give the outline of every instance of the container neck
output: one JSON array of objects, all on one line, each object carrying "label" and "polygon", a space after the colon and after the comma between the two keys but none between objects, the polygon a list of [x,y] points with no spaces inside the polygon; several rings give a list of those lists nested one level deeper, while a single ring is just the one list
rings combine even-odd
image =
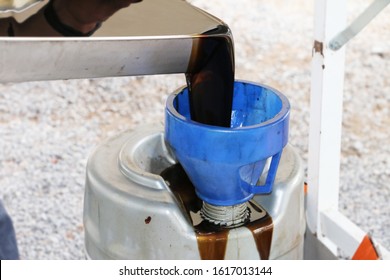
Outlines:
[{"label": "container neck", "polygon": [[218,206],[212,205],[204,202],[201,210],[201,215],[203,219],[213,224],[224,227],[233,228],[241,226],[248,222],[250,217],[250,211],[246,203],[239,204],[231,206]]}]

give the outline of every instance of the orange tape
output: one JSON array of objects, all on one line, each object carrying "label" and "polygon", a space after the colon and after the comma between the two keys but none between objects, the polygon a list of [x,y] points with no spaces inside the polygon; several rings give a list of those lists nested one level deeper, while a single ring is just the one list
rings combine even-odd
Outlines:
[{"label": "orange tape", "polygon": [[305,181],[304,183],[304,194],[306,195],[308,191],[308,185]]},{"label": "orange tape", "polygon": [[355,253],[352,258],[352,260],[378,260],[379,256],[372,241],[372,240],[369,235],[366,235],[363,239]]}]

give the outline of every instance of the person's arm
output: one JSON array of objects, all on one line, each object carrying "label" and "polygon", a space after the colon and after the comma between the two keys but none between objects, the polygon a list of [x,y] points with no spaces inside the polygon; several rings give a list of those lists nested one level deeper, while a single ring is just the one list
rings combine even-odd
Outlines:
[{"label": "person's arm", "polygon": [[22,23],[18,23],[13,18],[0,19],[0,35],[3,36],[89,36],[107,19],[120,9],[127,7],[134,3],[140,2],[143,0],[52,0],[35,14]]},{"label": "person's arm", "polygon": [[10,32],[12,28],[12,24],[16,21],[12,18],[0,18],[0,35],[1,37],[6,36],[12,36],[12,31],[10,35]]},{"label": "person's arm", "polygon": [[55,12],[62,23],[74,29],[86,34],[96,29],[99,25],[110,17],[119,10],[127,7],[134,3],[140,2],[143,0],[52,0]]}]

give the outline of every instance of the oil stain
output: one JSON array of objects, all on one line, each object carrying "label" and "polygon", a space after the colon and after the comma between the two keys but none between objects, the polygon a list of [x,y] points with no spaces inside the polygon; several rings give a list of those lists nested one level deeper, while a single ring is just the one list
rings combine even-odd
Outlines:
[{"label": "oil stain", "polygon": [[[198,247],[201,259],[206,260],[221,260],[225,258],[228,236],[231,228],[219,226],[213,224],[200,218],[200,212],[203,202],[197,197],[194,187],[180,164],[176,164],[163,171],[161,175],[167,183],[171,190],[175,195],[181,207],[194,227],[194,231],[197,237]],[[249,201],[248,206],[251,213],[251,218],[244,226],[250,230],[254,239],[260,259],[264,260],[269,259],[273,230],[273,222],[270,215],[253,201]]]}]

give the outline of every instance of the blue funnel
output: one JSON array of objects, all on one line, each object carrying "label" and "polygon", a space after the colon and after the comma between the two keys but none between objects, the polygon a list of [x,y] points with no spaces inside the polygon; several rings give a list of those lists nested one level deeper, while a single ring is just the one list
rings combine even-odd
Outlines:
[{"label": "blue funnel", "polygon": [[[202,200],[210,204],[220,206],[230,206],[245,202],[252,198],[254,194],[265,194],[271,192],[282,151],[288,140],[289,118],[290,106],[286,97],[275,90],[266,86],[247,82],[236,81],[234,87],[233,108],[230,128],[205,125],[191,120],[188,92],[186,87],[168,97],[166,108],[165,138],[193,184],[197,194]],[[257,185],[269,157],[271,162],[264,185]]]}]

